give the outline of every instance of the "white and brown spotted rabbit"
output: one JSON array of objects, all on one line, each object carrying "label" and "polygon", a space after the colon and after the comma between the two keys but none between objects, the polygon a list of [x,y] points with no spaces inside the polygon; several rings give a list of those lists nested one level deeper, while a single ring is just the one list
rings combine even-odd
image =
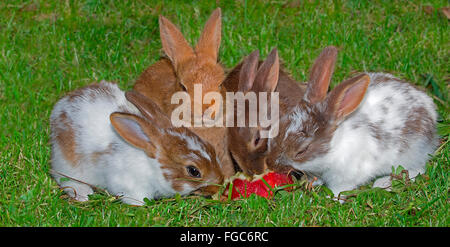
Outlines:
[{"label": "white and brown spotted rabbit", "polygon": [[[270,141],[267,163],[269,167],[275,170],[285,169],[289,167],[300,170],[315,176],[324,183],[337,195],[342,191],[351,190],[376,178],[374,186],[386,188],[390,186],[390,175],[392,167],[402,166],[409,171],[411,178],[423,172],[427,161],[438,145],[438,139],[436,133],[436,123],[437,115],[433,101],[428,95],[411,84],[384,73],[365,73],[342,82],[327,94],[329,80],[315,80],[309,82],[305,96],[299,95],[301,101],[290,113],[280,118],[279,135]],[[330,70],[326,69],[328,49],[323,52],[323,72],[330,74]]]}]

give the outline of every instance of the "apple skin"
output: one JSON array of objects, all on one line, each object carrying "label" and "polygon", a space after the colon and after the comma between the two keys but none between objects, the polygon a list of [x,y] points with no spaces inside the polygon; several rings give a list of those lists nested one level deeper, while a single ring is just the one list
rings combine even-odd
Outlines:
[{"label": "apple skin", "polygon": [[[244,178],[238,178],[233,179],[233,185],[232,190],[231,199],[236,200],[234,199],[247,198],[253,194],[266,198],[272,198],[273,194],[270,188],[267,187],[263,180],[259,178],[253,179],[255,180],[250,181]],[[292,179],[288,174],[269,172],[262,177],[267,183],[272,188],[294,183]],[[229,184],[225,192],[229,191]]]}]

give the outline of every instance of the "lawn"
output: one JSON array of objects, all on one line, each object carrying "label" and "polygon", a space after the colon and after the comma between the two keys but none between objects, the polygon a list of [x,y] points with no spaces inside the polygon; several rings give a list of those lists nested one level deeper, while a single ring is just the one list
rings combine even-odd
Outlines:
[{"label": "lawn", "polygon": [[[449,207],[449,108],[448,99],[450,40],[449,21],[438,9],[449,4],[447,0],[419,1],[206,1],[126,1],[75,0],[21,1],[4,0],[0,4],[0,226],[450,226]],[[252,51],[258,48],[264,58],[274,46],[278,49],[285,68],[299,81],[306,80],[311,64],[324,46],[334,45],[340,48],[332,86],[359,71],[386,71],[426,89],[435,100],[440,114],[439,131],[442,137],[442,144],[427,166],[427,173],[412,183],[400,179],[392,192],[371,189],[369,184],[351,193],[347,202],[342,204],[327,198],[327,190],[321,187],[293,192],[278,192],[272,200],[256,197],[241,201],[221,202],[196,196],[151,201],[144,207],[129,206],[104,193],[96,193],[89,202],[81,203],[69,200],[50,175],[49,115],[55,102],[69,91],[103,79],[117,82],[123,90],[130,89],[142,71],[160,58],[161,52],[157,15],[162,14],[174,22],[182,31],[191,43],[195,43],[206,20],[216,7],[222,7],[223,22],[220,60],[225,67],[231,68]]]}]

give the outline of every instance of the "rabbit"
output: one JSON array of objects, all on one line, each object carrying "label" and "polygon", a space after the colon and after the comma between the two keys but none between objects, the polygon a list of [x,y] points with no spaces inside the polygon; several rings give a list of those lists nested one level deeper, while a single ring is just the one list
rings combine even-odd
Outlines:
[{"label": "rabbit", "polygon": [[[269,54],[264,62],[259,62],[259,51],[255,50],[231,71],[227,76],[224,82],[225,89],[230,92],[240,92],[244,93],[251,92],[257,93],[262,92],[278,92],[279,100],[279,111],[281,116],[287,109],[297,106],[297,95],[302,95],[306,90],[306,86],[295,81],[280,67],[278,53],[275,47]],[[229,141],[228,148],[236,167],[235,170],[240,170],[250,176],[261,174],[266,171],[265,159],[267,154],[267,144],[268,138],[262,138],[261,131],[264,129],[258,124],[257,128],[248,126],[249,112],[248,107],[245,111],[246,127],[239,127],[235,124],[228,128],[228,135]],[[234,114],[234,119],[237,119],[237,112],[235,109]],[[259,106],[259,97],[257,97],[258,103]]]},{"label": "rabbit", "polygon": [[135,205],[143,205],[143,198],[154,199],[173,196],[177,193],[184,195],[194,193],[209,195],[217,192],[224,179],[213,147],[184,127],[175,128],[155,103],[139,93],[132,91],[125,93],[115,84],[104,81],[73,91],[58,101],[52,111],[50,119],[51,126],[52,164],[53,175],[57,182],[69,196],[79,201],[87,201],[94,188],[102,188],[114,195],[122,196],[121,200],[125,203]]},{"label": "rabbit", "polygon": [[[201,84],[202,88],[202,96],[210,92],[217,92],[224,96],[225,92],[222,83],[225,77],[225,73],[221,64],[217,63],[221,39],[221,9],[217,8],[211,15],[205,26],[200,38],[195,48],[191,47],[176,26],[163,16],[159,16],[160,33],[163,49],[167,57],[160,60],[146,69],[137,79],[133,89],[154,101],[162,110],[166,115],[171,116],[172,112],[179,106],[171,103],[171,97],[177,92],[184,91],[190,96],[191,102],[191,112],[201,110],[200,115],[213,104],[203,104],[203,102],[194,100],[194,84]],[[188,127],[201,138],[214,146],[217,154],[221,162],[225,177],[229,177],[234,174],[234,170],[232,162],[227,149],[227,139],[225,127],[192,127]]]},{"label": "rabbit", "polygon": [[[388,189],[391,184],[390,175],[392,168],[400,165],[407,169],[411,177],[424,172],[426,163],[438,146],[438,138],[436,132],[437,112],[433,101],[428,95],[411,84],[386,73],[363,73],[337,85],[331,92],[327,94],[330,79],[308,81],[306,93],[298,96],[301,100],[298,105],[280,119],[278,136],[270,140],[267,161],[268,168],[275,170],[282,170],[288,167],[302,171],[319,179],[315,184],[325,184],[337,196],[343,191],[352,190],[377,178],[372,186]],[[326,69],[328,63],[323,63],[323,71],[313,69],[313,73],[322,74],[326,77],[331,77],[332,71]],[[323,57],[327,60],[326,50]]]},{"label": "rabbit", "polygon": [[[177,27],[163,16],[159,16],[160,36],[163,48],[167,58],[162,59],[149,67],[142,73],[136,81],[133,89],[150,98],[165,112],[172,112],[176,105],[171,104],[171,96],[176,92],[181,91],[185,91],[194,99],[194,84],[201,83],[203,96],[209,92],[220,92],[225,73],[221,64],[217,63],[221,39],[221,9],[217,8],[211,15],[204,28],[195,49],[191,47]],[[208,106],[203,104],[200,109],[205,110]]]}]

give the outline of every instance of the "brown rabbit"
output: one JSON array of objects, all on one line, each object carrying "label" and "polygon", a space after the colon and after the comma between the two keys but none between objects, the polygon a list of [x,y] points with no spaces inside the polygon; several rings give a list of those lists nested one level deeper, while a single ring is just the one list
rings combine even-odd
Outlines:
[{"label": "brown rabbit", "polygon": [[[217,62],[221,38],[221,11],[219,7],[212,14],[206,24],[195,49],[192,48],[175,25],[163,16],[159,17],[160,32],[160,36],[164,52],[167,56],[149,67],[143,72],[137,80],[133,89],[150,98],[160,106],[164,112],[171,112],[178,106],[170,103],[171,97],[175,92],[182,91],[186,91],[193,100],[194,94],[194,84],[201,83],[203,90],[203,95],[209,92],[220,92],[220,86],[225,76],[223,67]],[[203,110],[207,108],[207,106],[203,106]]]},{"label": "brown rabbit", "polygon": [[[223,67],[217,62],[221,38],[221,11],[219,7],[212,14],[206,24],[195,49],[191,47],[176,26],[163,16],[159,17],[160,33],[163,49],[168,58],[163,58],[145,70],[137,80],[134,86],[134,90],[153,100],[162,110],[166,114],[170,117],[173,110],[180,105],[175,104],[171,104],[171,97],[177,92],[184,91],[188,93],[191,99],[191,102],[196,103],[194,99],[194,84],[202,84],[202,96],[209,92],[218,92],[225,96],[225,91],[221,86],[225,76]],[[194,127],[190,129],[204,140],[208,142],[214,146],[219,159],[221,162],[225,176],[228,177],[234,174],[234,170],[231,159],[228,153],[227,146],[226,130],[225,127]],[[203,113],[210,105],[203,105],[196,107],[192,104],[191,110],[201,109]]]},{"label": "brown rabbit", "polygon": [[[280,68],[277,50],[273,49],[264,62],[259,62],[259,53],[257,50],[252,53],[246,58],[229,73],[224,82],[225,89],[231,92],[243,92],[244,94],[248,92],[279,92],[279,110],[280,116],[289,108],[295,106],[300,99],[298,95],[303,95],[306,90],[306,86],[295,81],[284,71]],[[269,138],[261,138],[260,132],[263,128],[259,127],[232,127],[228,128],[229,142],[229,147],[230,153],[236,164],[243,172],[249,175],[260,174],[264,172],[266,166],[265,161]],[[248,124],[248,107],[245,112],[246,120]]]}]

